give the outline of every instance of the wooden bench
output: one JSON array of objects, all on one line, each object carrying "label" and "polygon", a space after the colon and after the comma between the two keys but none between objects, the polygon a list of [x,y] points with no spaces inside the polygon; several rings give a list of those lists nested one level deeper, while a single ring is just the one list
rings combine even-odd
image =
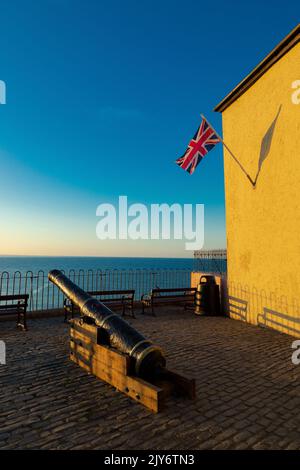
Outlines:
[{"label": "wooden bench", "polygon": [[184,303],[184,311],[189,305],[194,305],[195,295],[197,288],[187,287],[189,288],[157,288],[153,289],[149,294],[143,294],[141,298],[142,306],[142,313],[145,313],[145,308],[151,308],[152,315],[155,316],[154,310],[154,306],[159,304],[168,303]]},{"label": "wooden bench", "polygon": [[[28,304],[29,294],[18,294],[14,295],[0,295],[0,314],[5,315],[17,315],[17,327],[21,327],[23,330],[27,330],[27,325],[26,318],[27,308]],[[22,316],[23,322],[20,321]],[[2,302],[6,302],[3,305]]]},{"label": "wooden bench", "polygon": [[[124,316],[127,308],[129,309],[133,318],[135,318],[134,311],[134,300],[135,290],[105,290],[103,291],[88,291],[87,293],[93,297],[97,298],[98,296],[101,302],[105,304],[112,304],[117,303],[121,304],[122,308],[122,315]],[[74,318],[74,314],[80,310],[68,299],[64,299],[65,322],[68,318],[69,313],[73,319]]]}]

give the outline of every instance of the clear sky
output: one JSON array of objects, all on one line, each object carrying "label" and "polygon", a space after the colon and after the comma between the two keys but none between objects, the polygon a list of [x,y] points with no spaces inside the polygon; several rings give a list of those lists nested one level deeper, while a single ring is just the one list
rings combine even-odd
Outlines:
[{"label": "clear sky", "polygon": [[205,248],[221,248],[226,246],[222,149],[221,144],[204,158],[192,177],[174,164],[174,160],[183,154],[200,121],[201,111],[221,132],[221,116],[212,112],[213,107],[299,22],[297,1],[282,2],[277,0],[244,2],[234,1],[95,0],[1,0],[0,59],[0,79],[7,83],[7,105],[0,105],[0,211],[1,219],[0,254],[132,256],[189,256],[182,242],[162,241],[101,241],[96,238],[96,208],[99,203],[116,201],[119,195],[127,195],[129,202],[152,203],[205,203]]}]

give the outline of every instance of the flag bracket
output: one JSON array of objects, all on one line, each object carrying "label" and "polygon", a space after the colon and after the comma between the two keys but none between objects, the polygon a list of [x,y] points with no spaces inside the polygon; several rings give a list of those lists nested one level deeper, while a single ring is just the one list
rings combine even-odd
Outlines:
[{"label": "flag bracket", "polygon": [[201,114],[202,119],[205,119],[207,123],[214,131],[216,135],[220,140],[230,155],[238,165],[247,178],[250,182],[254,189],[256,188],[256,183],[247,172],[243,166],[236,157],[224,141],[222,137],[218,134],[214,128],[210,123],[205,117],[205,116]]}]

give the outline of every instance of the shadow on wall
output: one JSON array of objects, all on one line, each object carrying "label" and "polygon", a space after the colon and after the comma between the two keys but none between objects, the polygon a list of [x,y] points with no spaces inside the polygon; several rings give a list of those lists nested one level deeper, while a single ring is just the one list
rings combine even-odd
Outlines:
[{"label": "shadow on wall", "polygon": [[261,326],[271,328],[295,336],[300,336],[300,304],[299,299],[289,299],[284,295],[279,295],[274,292],[267,292],[264,290],[259,290],[254,287],[250,289],[249,286],[238,283],[231,282],[227,284],[225,277],[221,280],[224,284],[223,290],[224,294],[223,299],[226,313],[232,318],[237,319]]},{"label": "shadow on wall", "polygon": [[275,118],[268,129],[262,140],[261,145],[260,153],[257,173],[254,182],[254,187],[257,183],[257,182],[259,175],[261,171],[262,165],[265,160],[269,154],[273,138],[273,136],[277,122],[279,116],[281,111],[282,105],[280,105],[277,114]]},{"label": "shadow on wall", "polygon": [[[287,334],[300,337],[300,303],[299,299],[289,299],[284,295],[279,295],[275,292],[262,290],[233,282],[228,283],[226,275],[209,273],[214,275],[217,283],[220,289],[221,313],[233,319],[239,320],[253,324],[274,329]],[[199,282],[201,276],[207,274],[202,272],[193,272],[191,275],[191,287],[196,287]]]}]

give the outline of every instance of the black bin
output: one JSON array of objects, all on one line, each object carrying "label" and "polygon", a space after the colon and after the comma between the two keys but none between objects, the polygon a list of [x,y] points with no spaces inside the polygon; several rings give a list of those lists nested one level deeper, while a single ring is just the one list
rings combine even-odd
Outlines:
[{"label": "black bin", "polygon": [[216,283],[214,275],[203,275],[200,279],[197,289],[195,297],[195,314],[200,315],[213,316],[220,315],[220,296],[219,287]]}]

